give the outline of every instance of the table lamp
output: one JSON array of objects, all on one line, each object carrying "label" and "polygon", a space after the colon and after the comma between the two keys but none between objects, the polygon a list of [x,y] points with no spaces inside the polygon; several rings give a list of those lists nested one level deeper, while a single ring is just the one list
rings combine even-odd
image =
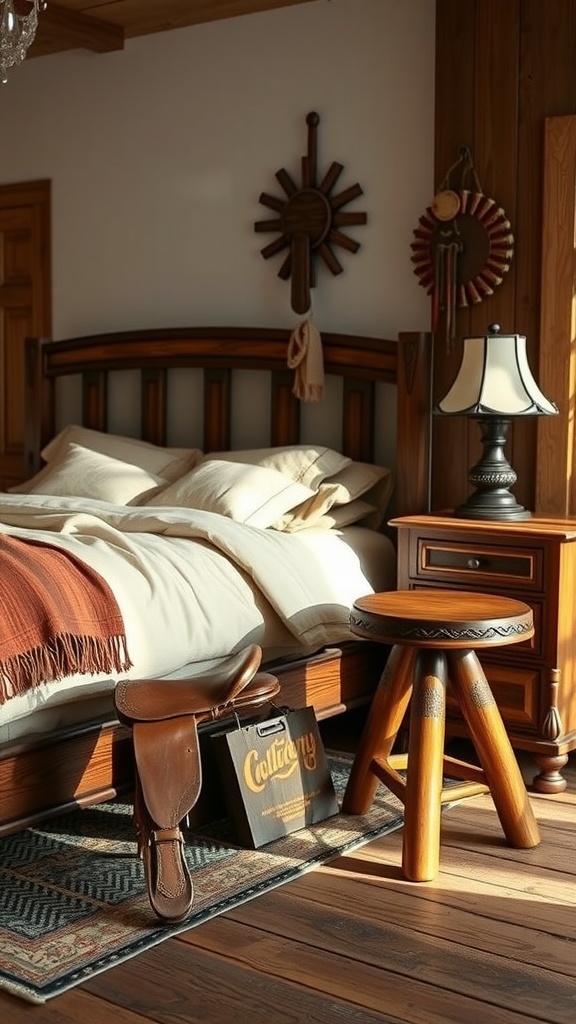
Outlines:
[{"label": "table lamp", "polygon": [[512,417],[558,414],[558,407],[544,396],[533,378],[526,355],[526,337],[518,334],[500,334],[500,325],[492,324],[485,336],[464,338],[461,366],[449,391],[434,409],[434,414],[472,417],[479,422],[483,452],[477,464],[470,470],[468,480],[475,489],[464,504],[455,508],[453,515],[464,518],[513,521],[528,519],[532,514],[518,503],[510,490],[517,478],[504,453],[507,431]]}]

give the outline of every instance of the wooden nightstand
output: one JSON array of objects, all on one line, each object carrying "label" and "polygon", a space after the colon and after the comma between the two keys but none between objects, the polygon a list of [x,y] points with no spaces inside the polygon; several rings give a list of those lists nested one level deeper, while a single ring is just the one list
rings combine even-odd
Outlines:
[{"label": "wooden nightstand", "polygon": [[[389,523],[398,529],[398,589],[448,588],[455,591],[468,590],[514,597],[527,603],[534,609],[535,638],[507,648],[478,653],[497,702],[513,746],[533,753],[539,771],[532,782],[537,792],[558,793],[567,787],[561,772],[570,751],[576,748],[576,519],[537,517],[514,523],[459,519],[446,514],[399,517]],[[455,702],[450,702],[446,731],[452,735],[467,735]]]}]

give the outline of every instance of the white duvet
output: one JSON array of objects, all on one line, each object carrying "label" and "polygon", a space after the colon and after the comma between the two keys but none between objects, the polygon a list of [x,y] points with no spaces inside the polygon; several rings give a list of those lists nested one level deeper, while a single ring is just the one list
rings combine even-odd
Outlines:
[{"label": "white duvet", "polygon": [[[128,649],[134,667],[126,674],[132,677],[168,675],[186,664],[220,658],[250,642],[260,643],[266,651],[293,649],[312,650],[347,639],[350,605],[358,596],[394,585],[391,575],[390,542],[378,534],[354,526],[345,530],[305,530],[291,535],[247,526],[215,513],[163,507],[127,507],[79,498],[59,498],[42,495],[0,495],[0,531],[18,537],[39,539],[71,551],[92,566],[111,586],[124,620]],[[0,726],[31,713],[44,705],[73,700],[79,695],[110,691],[109,676],[79,676],[58,682],[48,682],[28,694],[8,700],[0,708]],[[365,538],[370,535],[370,543],[357,550],[352,538]],[[368,558],[368,549],[374,549],[378,557]],[[0,586],[14,585],[13,581],[1,581]]]}]

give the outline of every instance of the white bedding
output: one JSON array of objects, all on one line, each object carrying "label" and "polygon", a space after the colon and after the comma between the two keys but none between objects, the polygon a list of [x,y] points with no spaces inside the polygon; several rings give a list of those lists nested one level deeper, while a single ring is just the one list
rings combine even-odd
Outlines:
[{"label": "white bedding", "polygon": [[[339,530],[308,529],[292,534],[245,525],[213,512],[163,507],[129,507],[83,498],[52,497],[42,494],[0,495],[0,531],[24,538],[42,539],[79,555],[110,583],[124,620],[132,669],[126,674],[134,678],[169,675],[188,665],[219,659],[250,642],[260,643],[267,659],[315,650],[350,638],[348,623],[350,605],[359,595],[395,587],[395,556],[391,542],[381,534],[356,525]],[[44,684],[26,695],[9,699],[0,708],[0,741],[18,736],[33,729],[63,724],[70,707],[88,697],[92,707],[99,707],[99,697],[109,698],[115,682],[107,676],[84,675]]]}]

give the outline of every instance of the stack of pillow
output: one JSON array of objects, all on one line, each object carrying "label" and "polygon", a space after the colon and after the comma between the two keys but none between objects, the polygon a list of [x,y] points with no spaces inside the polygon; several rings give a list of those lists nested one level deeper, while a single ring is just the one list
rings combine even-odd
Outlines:
[{"label": "stack of pillow", "polygon": [[70,425],[62,430],[43,450],[44,467],[30,480],[10,489],[15,493],[43,494],[79,497],[104,501],[117,505],[164,506],[211,511],[258,528],[294,532],[311,526],[328,529],[341,527],[357,522],[376,530],[382,524],[393,486],[390,469],[367,463],[356,462],[323,445],[301,445],[204,454],[200,449],[162,447],[133,438],[100,432],[76,425]]}]

